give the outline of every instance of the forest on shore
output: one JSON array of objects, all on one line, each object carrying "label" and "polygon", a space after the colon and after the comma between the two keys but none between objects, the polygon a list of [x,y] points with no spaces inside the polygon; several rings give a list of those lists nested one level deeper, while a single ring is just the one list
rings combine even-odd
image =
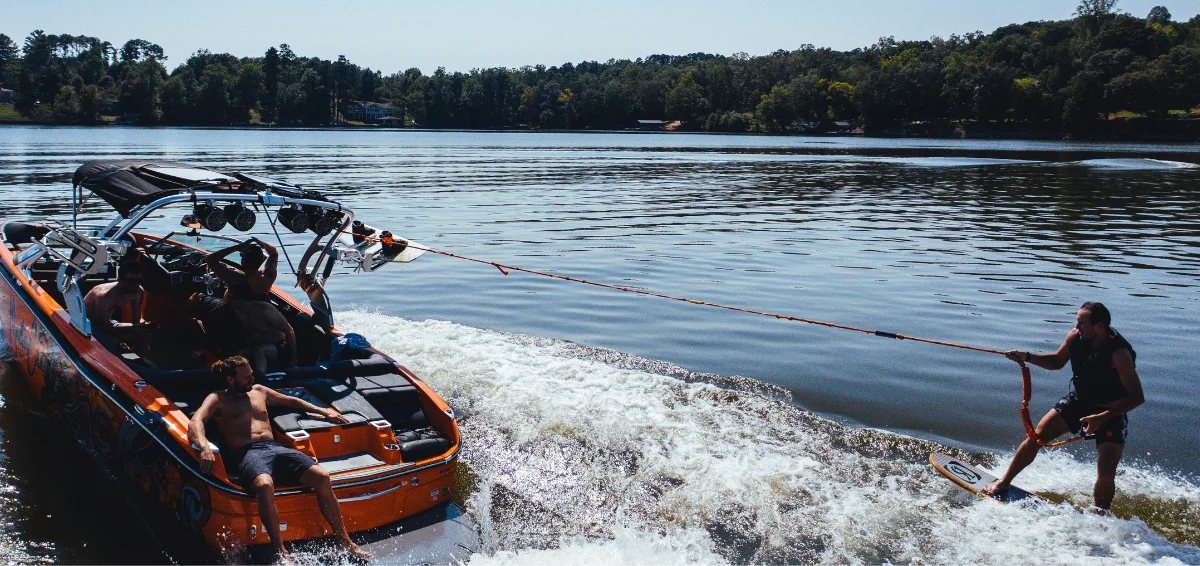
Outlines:
[{"label": "forest on shore", "polygon": [[1013,129],[1070,131],[1098,122],[1133,118],[1159,126],[1200,124],[1200,16],[1177,23],[1165,7],[1156,7],[1144,18],[1118,12],[1115,0],[1082,0],[1072,19],[1014,24],[994,30],[912,42],[883,38],[873,45],[845,52],[808,45],[763,55],[651,55],[645,58],[448,72],[440,67],[429,76],[414,68],[388,75],[341,58],[330,60],[297,55],[285,43],[254,58],[200,50],[168,72],[162,48],[148,40],[132,39],[119,47],[95,37],[32,32],[21,45],[0,33],[0,83],[12,100],[0,106],[0,120],[66,124],[121,123],[218,126],[243,125],[318,126],[346,124],[346,108],[357,101],[389,104],[403,125],[433,128],[498,129],[622,129],[636,126],[639,119],[679,121],[681,130],[743,132],[821,131],[859,124],[868,133],[933,124],[982,124]]}]

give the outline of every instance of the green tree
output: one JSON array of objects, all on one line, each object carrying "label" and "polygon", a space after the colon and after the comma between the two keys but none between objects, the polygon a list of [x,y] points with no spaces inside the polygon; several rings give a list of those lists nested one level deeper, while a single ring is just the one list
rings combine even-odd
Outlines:
[{"label": "green tree", "polygon": [[854,86],[848,83],[840,81],[836,81],[829,84],[827,91],[827,96],[829,101],[830,111],[834,119],[843,119],[858,117],[858,110],[854,103]]},{"label": "green tree", "polygon": [[184,78],[184,73],[178,73],[168,79],[164,85],[161,96],[162,106],[162,119],[166,124],[181,125],[193,123],[194,119],[194,113],[192,105],[193,89]]},{"label": "green tree", "polygon": [[799,119],[811,122],[823,122],[829,119],[830,100],[829,95],[829,82],[823,78],[814,70],[802,75],[797,76],[788,83],[787,90],[791,97],[792,113]]},{"label": "green tree", "polygon": [[1074,15],[1081,18],[1097,18],[1112,15],[1115,11],[1118,0],[1081,0],[1075,11]]},{"label": "green tree", "polygon": [[142,123],[156,123],[159,117],[159,106],[162,85],[166,82],[166,71],[156,59],[148,59],[140,62],[126,62],[122,68],[121,85],[119,100],[120,107],[125,114],[134,114],[138,115]]},{"label": "green tree", "polygon": [[239,67],[234,89],[236,93],[237,105],[237,111],[236,122],[248,121],[250,112],[258,110],[265,90],[265,74],[262,68],[257,62],[247,61]]},{"label": "green tree", "polygon": [[696,127],[711,112],[711,104],[705,96],[703,90],[695,81],[691,73],[686,73],[676,85],[668,91],[665,100],[665,118],[673,120],[680,120],[686,125]]},{"label": "green tree", "polygon": [[274,122],[277,118],[278,93],[281,68],[281,60],[279,50],[271,46],[265,53],[262,65],[264,89],[262,104],[262,120],[268,122]]},{"label": "green tree", "polygon": [[1167,8],[1163,6],[1155,6],[1150,11],[1147,17],[1147,22],[1163,25],[1171,23],[1172,16]]},{"label": "green tree", "polygon": [[163,61],[167,59],[161,47],[156,44],[140,39],[133,39],[128,41],[124,44],[119,52],[121,62],[140,62],[148,60]]},{"label": "green tree", "polygon": [[760,101],[755,110],[755,116],[766,129],[772,131],[783,131],[791,127],[797,119],[791,93],[786,86],[781,85],[773,87],[769,93],[761,96]]},{"label": "green tree", "polygon": [[1114,14],[1118,0],[1081,0],[1074,13],[1074,14],[1090,33],[1095,33],[1105,21],[1111,18]]},{"label": "green tree", "polygon": [[104,97],[104,93],[96,84],[86,84],[78,92],[80,112],[79,113],[79,119],[86,123],[93,123],[97,121],[101,112],[103,112],[105,103]]},{"label": "green tree", "polygon": [[79,99],[75,90],[72,86],[67,85],[62,87],[56,96],[53,105],[53,114],[55,121],[63,123],[74,123],[80,121],[81,109]]},{"label": "green tree", "polygon": [[0,34],[0,85],[6,88],[10,88],[16,84],[19,73],[19,68],[20,62],[19,51],[12,39],[4,34]]},{"label": "green tree", "polygon": [[213,125],[228,125],[232,119],[231,110],[230,90],[235,80],[224,65],[213,64],[206,67],[200,78],[198,97],[196,105],[197,118],[204,124]]},{"label": "green tree", "polygon": [[1200,104],[1200,49],[1180,46],[1153,61],[1138,61],[1129,67],[1129,71],[1117,76],[1105,85],[1105,97],[1110,108],[1128,110],[1145,114],[1156,119],[1165,118],[1170,110],[1186,110]]}]

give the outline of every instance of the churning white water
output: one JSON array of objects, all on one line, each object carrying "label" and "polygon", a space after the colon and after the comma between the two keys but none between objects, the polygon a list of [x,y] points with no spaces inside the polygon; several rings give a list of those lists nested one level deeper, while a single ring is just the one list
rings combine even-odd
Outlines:
[{"label": "churning white water", "polygon": [[[840,424],[795,407],[782,390],[750,380],[696,375],[671,365],[561,341],[483,330],[441,321],[418,321],[354,310],[339,314],[339,329],[360,333],[417,373],[463,413],[464,462],[475,482],[466,504],[482,527],[486,548],[468,560],[471,564],[676,563],[1131,563],[1200,563],[1200,549],[1167,541],[1140,521],[1083,513],[1070,504],[1031,506],[1005,505],[968,495],[937,474],[926,461],[931,451],[952,451],[996,470],[1010,455],[969,452],[898,434]],[[1089,499],[1094,466],[1048,450],[1017,482],[1029,490],[1058,492],[1077,502]],[[1192,482],[1155,471],[1126,466],[1117,483],[1122,494],[1200,502],[1200,489]]]}]

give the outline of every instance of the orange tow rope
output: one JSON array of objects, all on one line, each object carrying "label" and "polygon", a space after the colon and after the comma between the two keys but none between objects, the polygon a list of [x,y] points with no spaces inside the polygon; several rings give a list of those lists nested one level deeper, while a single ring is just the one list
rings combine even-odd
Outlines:
[{"label": "orange tow rope", "polygon": [[[1005,355],[1004,351],[974,346],[861,328],[787,315],[779,314],[668,295],[616,285],[597,282],[484,260],[426,247],[408,242],[405,246],[427,252],[477,263],[493,266],[506,276],[512,271],[517,271],[562,280],[569,281],[631,293],[746,313],[834,328],[859,332],[882,337],[913,341],[1000,355]],[[1028,407],[1032,391],[1030,371],[1023,362],[1020,362],[1023,384],[1023,399],[1020,411],[1027,436],[1042,446],[1051,447],[1073,442],[1082,439],[1083,435],[1063,441],[1046,444],[1038,436],[1030,418]],[[361,235],[359,237],[392,245],[393,239]]]},{"label": "orange tow rope", "polygon": [[1053,447],[1063,445],[1083,439],[1084,436],[1082,432],[1077,436],[1072,437],[1065,440],[1051,443],[1047,443],[1041,440],[1032,422],[1028,406],[1032,393],[1031,372],[1024,362],[1018,362],[1021,368],[1023,389],[1022,405],[1020,412],[1027,436],[1037,444],[1044,447]]}]

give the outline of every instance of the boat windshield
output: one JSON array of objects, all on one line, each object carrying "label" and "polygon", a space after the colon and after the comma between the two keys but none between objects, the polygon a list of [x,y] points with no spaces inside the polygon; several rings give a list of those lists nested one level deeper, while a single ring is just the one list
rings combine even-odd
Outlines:
[{"label": "boat windshield", "polygon": [[[240,243],[245,240],[228,236],[193,230],[192,231],[182,232],[173,231],[162,238],[163,246],[173,244],[187,246],[203,250],[211,253]],[[160,245],[151,243],[147,248],[147,252],[154,256],[161,252]],[[239,252],[232,252],[229,257],[235,262],[241,261]]]}]

